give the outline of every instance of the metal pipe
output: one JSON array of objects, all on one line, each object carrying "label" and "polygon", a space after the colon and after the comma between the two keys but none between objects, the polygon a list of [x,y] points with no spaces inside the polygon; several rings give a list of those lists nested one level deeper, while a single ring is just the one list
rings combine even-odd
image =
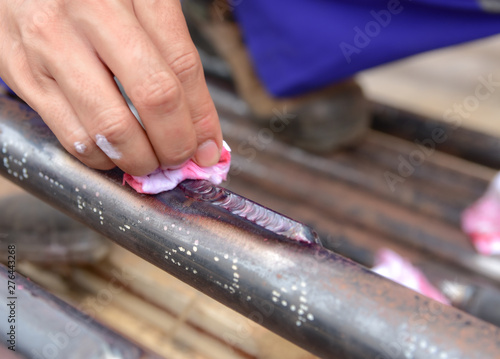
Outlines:
[{"label": "metal pipe", "polygon": [[[460,222],[460,215],[463,210],[483,193],[495,173],[492,169],[477,170],[480,166],[453,158],[454,162],[461,162],[449,169],[452,158],[436,151],[418,166],[413,175],[404,178],[404,183],[390,184],[386,178],[386,174],[399,175],[401,156],[408,159],[408,154],[420,149],[417,144],[377,132],[372,130],[362,143],[354,149],[319,156],[288,145],[280,141],[269,141],[269,137],[279,137],[282,130],[276,123],[283,125],[289,121],[288,116],[293,117],[293,111],[288,114],[285,107],[282,113],[275,111],[275,117],[267,123],[260,123],[260,128],[256,128],[255,121],[234,93],[209,82],[211,95],[218,109],[226,142],[234,145],[234,151],[242,156],[246,162],[252,162],[257,152],[265,152],[265,156],[276,161],[297,165],[309,172],[324,177],[328,177],[335,181],[348,183],[350,187],[356,187],[421,213],[445,220],[455,225]],[[282,123],[280,115],[284,118]],[[427,184],[432,181],[432,186]]]},{"label": "metal pipe", "polygon": [[[0,153],[4,166],[0,167],[2,175],[150,262],[222,303],[311,352],[323,358],[500,358],[500,329],[450,307],[440,304],[381,277],[362,267],[318,245],[289,240],[209,202],[197,200],[188,196],[180,188],[154,196],[139,194],[122,184],[122,173],[118,170],[103,172],[90,169],[66,153],[34,112],[16,102],[0,98]],[[242,328],[242,335],[248,335],[247,328]]]},{"label": "metal pipe", "polygon": [[[271,193],[277,193],[286,198],[293,198],[295,202],[316,207],[322,214],[326,214],[331,221],[339,223],[344,227],[358,227],[367,228],[385,238],[408,244],[415,248],[421,248],[447,261],[497,281],[500,279],[498,269],[491,265],[495,262],[475,252],[466,236],[458,227],[459,217],[464,208],[479,196],[474,197],[451,190],[444,186],[434,186],[434,182],[411,183],[411,178],[400,188],[405,192],[386,195],[388,191],[387,184],[381,185],[379,180],[383,180],[383,166],[377,163],[361,171],[355,157],[351,157],[351,152],[342,155],[350,160],[338,161],[338,155],[327,158],[307,153],[277,141],[266,144],[265,151],[255,151],[251,157],[246,156],[248,148],[238,151],[240,143],[247,143],[249,138],[256,137],[258,131],[248,126],[249,120],[240,123],[224,118],[224,112],[220,112],[226,139],[235,149],[232,160],[234,171],[238,173],[239,179],[243,178],[249,182],[250,186],[262,188]],[[454,172],[457,187],[475,180],[473,176],[459,175],[456,171],[440,168],[450,178]],[[386,147],[408,148],[408,144],[394,137],[395,144],[388,140]],[[381,134],[371,133],[371,137],[355,151],[360,152],[370,152],[359,149],[374,141],[373,137],[380,138]],[[223,95],[220,90],[215,97],[216,104],[222,102],[219,98]],[[376,155],[384,159],[392,157],[386,153]],[[484,171],[494,175],[494,170]],[[471,169],[475,165],[470,163]]]},{"label": "metal pipe", "polygon": [[[328,226],[341,228],[328,233],[349,232],[359,239],[360,227],[367,233],[360,238],[375,234],[414,249],[419,247],[443,260],[498,282],[500,278],[499,262],[494,258],[478,255],[473,249],[465,234],[459,230],[459,218],[464,209],[483,194],[489,181],[495,174],[494,170],[435,151],[396,191],[391,192],[384,178],[384,171],[398,172],[399,155],[410,153],[417,148],[415,143],[372,131],[361,144],[352,150],[319,156],[298,149],[279,141],[269,141],[269,135],[259,141],[261,131],[274,129],[277,137],[280,130],[270,121],[267,127],[256,128],[248,110],[233,92],[213,83],[209,88],[218,109],[226,141],[233,146],[232,173],[238,173],[238,183],[244,178],[250,188],[256,187],[296,202],[315,207],[329,222]],[[303,208],[289,207],[284,210],[288,213],[298,212],[304,215]],[[277,111],[275,120],[287,115],[285,107],[283,115]],[[317,215],[306,222],[314,223],[318,221]],[[322,240],[329,249],[330,237]],[[370,240],[371,246],[377,245]]]},{"label": "metal pipe", "polygon": [[435,120],[403,110],[397,109],[390,106],[378,104],[373,104],[372,108],[374,113],[373,123],[373,127],[378,130],[406,139],[413,142],[416,139],[431,139],[435,130],[440,128],[446,136],[446,141],[440,143],[436,146],[439,151],[448,153],[461,158],[493,168],[500,168],[500,158],[498,154],[500,150],[500,144],[497,138],[488,134],[471,129],[461,125],[460,118],[450,118],[449,121]]},{"label": "metal pipe", "polygon": [[500,326],[500,289],[492,285],[475,283],[466,283],[460,280],[461,281],[444,281],[439,285],[442,291],[451,301],[453,305],[473,315],[497,326]]},{"label": "metal pipe", "polygon": [[0,294],[7,302],[1,306],[0,335],[2,346],[7,346],[13,352],[28,358],[53,358],[96,359],[108,358],[125,359],[161,359],[156,355],[146,352],[135,344],[100,324],[92,318],[49,293],[9,268],[0,263]]}]

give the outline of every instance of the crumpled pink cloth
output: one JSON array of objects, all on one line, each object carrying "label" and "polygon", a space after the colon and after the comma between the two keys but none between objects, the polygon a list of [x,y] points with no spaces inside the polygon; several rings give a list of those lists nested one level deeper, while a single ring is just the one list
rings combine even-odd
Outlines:
[{"label": "crumpled pink cloth", "polygon": [[463,231],[468,235],[478,253],[485,255],[491,255],[500,254],[500,172],[494,178],[485,194],[462,213],[461,223]]},{"label": "crumpled pink cloth", "polygon": [[127,183],[139,193],[155,194],[173,189],[181,182],[187,179],[199,179],[207,180],[215,184],[219,184],[226,179],[230,166],[231,158],[230,149],[226,142],[223,142],[223,146],[219,162],[215,165],[210,167],[201,167],[191,160],[189,160],[179,168],[162,170],[158,169],[146,176],[133,176],[125,173],[122,181]]},{"label": "crumpled pink cloth", "polygon": [[415,268],[412,264],[390,249],[381,249],[376,253],[375,265],[372,269],[372,271],[418,292],[428,297],[445,304],[450,304],[446,297],[428,281],[424,274],[419,269]]}]

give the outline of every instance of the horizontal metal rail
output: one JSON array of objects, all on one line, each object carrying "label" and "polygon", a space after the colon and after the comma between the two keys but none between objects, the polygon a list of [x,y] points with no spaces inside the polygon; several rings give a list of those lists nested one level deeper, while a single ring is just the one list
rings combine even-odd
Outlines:
[{"label": "horizontal metal rail", "polygon": [[500,358],[500,329],[455,309],[438,303],[379,276],[359,265],[315,244],[293,241],[272,232],[213,203],[192,198],[179,188],[156,196],[139,194],[127,186],[122,186],[122,172],[117,170],[103,172],[90,169],[64,151],[55,138],[34,112],[13,100],[0,98],[0,153],[3,163],[0,167],[1,174],[71,216],[79,220],[155,265],[263,326],[317,355],[326,358]]},{"label": "horizontal metal rail", "polygon": [[459,117],[452,118],[448,121],[438,121],[403,110],[397,109],[390,106],[378,104],[372,106],[374,115],[373,127],[378,130],[406,139],[413,142],[416,139],[433,139],[433,131],[438,131],[446,136],[446,140],[438,146],[439,150],[480,164],[494,168],[500,168],[500,141],[490,134],[483,133],[463,126]]}]

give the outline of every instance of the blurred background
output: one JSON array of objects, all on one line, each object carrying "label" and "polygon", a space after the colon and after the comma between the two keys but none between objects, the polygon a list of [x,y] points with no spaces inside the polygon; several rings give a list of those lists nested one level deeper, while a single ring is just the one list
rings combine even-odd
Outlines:
[{"label": "blurred background", "polygon": [[[78,306],[97,298],[100,292],[109,284],[111,269],[128,270],[134,273],[134,278],[124,283],[124,290],[107,301],[102,310],[95,310],[97,320],[166,358],[248,359],[253,358],[270,359],[274,358],[305,359],[313,356],[224,307],[202,294],[115,245],[109,244],[109,251],[99,264],[58,266],[19,260],[18,271],[74,305]],[[474,93],[479,77],[487,78],[491,75],[500,83],[500,35],[490,38],[423,54],[362,72],[357,77],[367,96],[372,101],[407,111],[440,121],[445,111]],[[480,102],[479,107],[463,122],[463,126],[500,138],[500,86],[487,100]],[[5,179],[0,178],[0,196],[12,195],[23,191]],[[446,273],[454,273],[453,268],[435,275],[436,283],[443,277],[454,279],[461,276]],[[486,175],[481,175],[485,183],[497,169],[485,169]],[[231,185],[236,190],[249,187],[232,180]],[[309,217],[297,218],[297,213],[291,213],[291,217],[308,221]],[[313,222],[325,233],[329,228]],[[458,231],[458,223],[453,223],[454,229]],[[243,195],[252,197],[251,190]],[[257,196],[257,202],[265,197]],[[399,249],[405,245],[395,244]],[[273,208],[272,200],[268,205]],[[366,232],[371,233],[368,226]]]}]

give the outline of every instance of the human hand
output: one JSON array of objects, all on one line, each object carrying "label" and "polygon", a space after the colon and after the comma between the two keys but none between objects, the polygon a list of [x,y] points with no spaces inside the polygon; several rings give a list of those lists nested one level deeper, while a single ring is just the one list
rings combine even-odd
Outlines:
[{"label": "human hand", "polygon": [[[0,4],[0,77],[44,119],[66,150],[89,166],[98,169],[110,169],[116,165],[126,172],[138,176],[145,175],[160,167],[164,168],[179,165],[192,157],[201,167],[217,164],[222,146],[222,137],[216,111],[207,89],[200,60],[186,27],[179,0],[2,0]],[[113,75],[119,79],[142,119],[145,130],[133,116],[114,81]]]}]

